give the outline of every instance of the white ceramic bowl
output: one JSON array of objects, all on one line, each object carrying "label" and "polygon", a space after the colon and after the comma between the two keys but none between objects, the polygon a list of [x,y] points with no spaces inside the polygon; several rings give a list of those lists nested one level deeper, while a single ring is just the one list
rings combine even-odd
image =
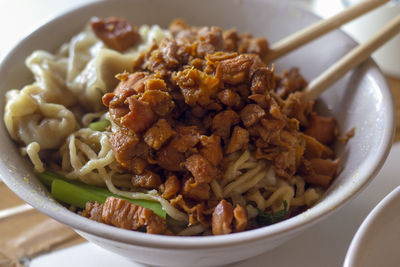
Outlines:
[{"label": "white ceramic bowl", "polygon": [[373,267],[377,266],[396,267],[400,265],[400,255],[399,251],[400,237],[400,186],[399,186],[378,203],[378,204],[365,219],[356,233],[352,241],[345,258],[344,267]]},{"label": "white ceramic bowl", "polygon": [[[136,261],[155,265],[172,266],[205,266],[225,264],[242,260],[262,253],[277,246],[329,215],[347,202],[364,187],[375,176],[387,157],[391,144],[394,127],[394,109],[390,92],[385,79],[373,61],[369,60],[358,69],[348,74],[322,96],[317,106],[322,113],[333,115],[337,118],[340,131],[343,133],[355,126],[356,134],[347,145],[337,144],[335,148],[336,154],[342,158],[343,170],[328,189],[322,200],[312,208],[297,216],[270,226],[249,231],[222,236],[198,237],[178,237],[151,235],[116,228],[89,220],[69,211],[50,197],[48,193],[35,177],[30,163],[20,155],[17,145],[11,141],[3,124],[0,124],[0,175],[7,185],[18,195],[37,209],[74,229],[85,238],[105,248]],[[161,0],[135,0],[127,1],[117,0],[92,3],[65,13],[48,22],[27,37],[13,49],[0,65],[0,90],[2,95],[11,88],[19,88],[32,81],[31,75],[24,65],[25,58],[36,49],[55,51],[62,43],[66,42],[84,26],[92,16],[106,17],[111,15],[122,16],[136,24],[159,24],[165,28],[174,17],[182,17],[193,25],[216,25],[227,29],[235,26],[240,32],[249,31],[256,36],[266,36],[272,43],[318,20],[315,15],[294,6],[288,1],[264,0],[249,0],[243,1],[221,0],[190,1],[184,0],[165,1]],[[309,80],[316,76],[357,44],[341,31],[334,31],[319,40],[301,48],[276,62],[277,71],[294,66],[300,67],[302,74]],[[0,106],[4,106],[4,96],[0,100]]]}]

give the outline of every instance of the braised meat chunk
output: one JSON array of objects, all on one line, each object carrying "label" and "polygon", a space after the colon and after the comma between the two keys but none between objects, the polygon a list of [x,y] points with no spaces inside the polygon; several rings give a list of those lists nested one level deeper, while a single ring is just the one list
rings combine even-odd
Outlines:
[{"label": "braised meat chunk", "polygon": [[304,178],[308,183],[321,186],[325,188],[328,186],[336,172],[339,164],[341,160],[337,159],[333,160],[329,159],[314,158],[309,161],[304,159],[302,169],[304,173]]},{"label": "braised meat chunk", "polygon": [[212,136],[202,136],[200,140],[201,140],[201,147],[199,150],[200,154],[205,158],[209,160],[214,166],[218,166],[218,164],[222,161],[223,157],[223,153],[221,145],[221,139],[219,136],[215,135],[210,135]]},{"label": "braised meat chunk", "polygon": [[148,129],[146,133],[144,135],[144,141],[151,147],[156,150],[159,150],[164,143],[172,136],[175,134],[171,127],[165,119],[159,119],[152,127]]},{"label": "braised meat chunk", "polygon": [[218,92],[217,96],[221,103],[225,105],[230,108],[237,109],[239,109],[242,103],[242,99],[241,99],[239,94],[234,91],[230,89],[225,89],[219,92]]},{"label": "braised meat chunk", "polygon": [[233,213],[233,208],[231,204],[225,200],[221,200],[217,206],[215,208],[212,217],[212,231],[214,235],[217,235],[228,234],[232,232],[231,224],[233,219],[234,214]]},{"label": "braised meat chunk", "polygon": [[234,130],[233,131],[232,136],[229,142],[226,152],[228,154],[235,152],[235,151],[247,149],[249,141],[249,132],[239,126],[235,126]]},{"label": "braised meat chunk", "polygon": [[85,210],[82,212],[82,216],[98,222],[104,222],[102,218],[102,215],[103,205],[96,201],[97,202],[87,202],[85,206]]},{"label": "braised meat chunk", "polygon": [[332,143],[335,139],[337,135],[337,131],[335,119],[332,117],[323,117],[318,115],[314,113],[313,112],[310,116],[309,121],[309,126],[305,129],[304,133],[313,137],[323,144],[328,144]]},{"label": "braised meat chunk", "polygon": [[217,67],[216,71],[215,76],[220,79],[224,82],[229,84],[233,84],[233,85],[245,82],[247,79],[251,78],[252,75],[258,68],[263,66],[263,64],[259,57],[251,54],[242,54],[244,55],[239,55],[231,59],[227,59],[220,62]]},{"label": "braised meat chunk", "polygon": [[228,234],[232,232],[239,232],[243,231],[247,228],[248,224],[248,220],[247,213],[246,209],[239,205],[234,208],[230,203],[225,200],[221,200],[215,208],[212,217],[212,231],[214,235],[219,235]]},{"label": "braised meat chunk", "polygon": [[211,164],[208,160],[199,154],[195,154],[186,159],[186,160],[184,164],[187,170],[190,171],[193,176],[194,176],[195,180],[201,183],[207,183],[211,182],[211,180],[217,177],[218,173],[217,168]]},{"label": "braised meat chunk", "polygon": [[210,199],[210,187],[208,183],[201,183],[197,181],[192,177],[185,181],[182,187],[182,195],[187,198],[199,201],[206,200]]},{"label": "braised meat chunk", "polygon": [[[151,109],[154,113],[160,117],[166,117],[171,113],[175,106],[175,104],[172,99],[172,98],[169,93],[162,90],[147,89],[140,98],[140,101],[144,102],[149,103]],[[150,83],[150,86],[154,86],[151,88],[154,88],[155,81],[156,80],[152,79],[146,81],[150,82],[145,86],[147,87]]]},{"label": "braised meat chunk", "polygon": [[108,197],[105,202],[106,203],[100,205],[98,202],[92,203],[89,202],[86,206],[86,208],[83,212],[83,216],[96,221],[101,222],[121,228],[133,230],[136,230],[145,225],[147,233],[154,234],[163,234],[166,229],[165,221],[151,210],[134,204],[122,199],[112,197]]},{"label": "braised meat chunk", "polygon": [[[269,66],[263,61],[269,50],[267,39],[239,33],[234,29],[225,31],[218,27],[193,27],[180,20],[175,20],[169,27],[171,35],[160,42],[155,42],[140,54],[133,64],[134,73],[123,73],[117,76],[120,81],[114,91],[104,95],[102,101],[108,108],[113,122],[109,140],[119,168],[129,173],[131,190],[161,196],[169,206],[165,210],[177,217],[187,217],[186,224],[189,228],[177,230],[184,222],[173,226],[173,234],[210,234],[219,235],[242,231],[262,226],[259,217],[275,222],[283,219],[308,207],[305,203],[305,192],[314,199],[321,197],[320,192],[329,185],[336,176],[340,161],[329,146],[338,139],[335,118],[322,116],[314,110],[314,101],[309,101],[302,91],[308,84],[295,67],[280,75],[275,73],[274,65]],[[131,229],[147,226],[147,232],[163,233],[165,229],[150,212],[110,199],[104,206],[90,202],[84,215],[98,221]],[[138,213],[147,215],[138,221]]]},{"label": "braised meat chunk", "polygon": [[219,113],[213,118],[212,123],[212,128],[215,134],[225,139],[226,139],[230,136],[231,128],[234,125],[238,124],[240,119],[239,115],[235,112],[231,110],[228,109]]},{"label": "braised meat chunk", "polygon": [[219,79],[218,79],[203,72],[195,69],[188,69],[179,72],[174,76],[174,80],[180,88],[186,104],[193,107],[197,104],[203,106],[207,106],[210,102],[210,97],[216,93],[218,89]]},{"label": "braised meat chunk", "polygon": [[158,188],[161,184],[161,179],[159,175],[151,171],[147,170],[146,170],[142,172],[143,173],[133,175],[131,181],[133,186],[135,187],[139,187],[149,189],[153,189]]},{"label": "braised meat chunk", "polygon": [[160,186],[160,189],[162,193],[163,198],[168,199],[175,197],[180,190],[180,182],[176,175],[172,174],[174,173],[169,173],[165,182],[165,183]]},{"label": "braised meat chunk", "polygon": [[259,94],[263,95],[269,92],[270,91],[275,89],[276,85],[276,77],[273,69],[270,69],[265,67],[261,67],[256,71],[252,77],[251,82],[251,90],[253,94]]},{"label": "braised meat chunk", "polygon": [[240,232],[246,230],[246,229],[248,225],[248,219],[247,210],[241,206],[239,205],[237,205],[233,211],[234,217],[234,228],[235,232]]},{"label": "braised meat chunk", "polygon": [[123,19],[115,17],[111,17],[103,20],[96,20],[91,23],[91,26],[96,36],[100,38],[105,44],[111,48],[119,51],[123,51],[134,45],[140,41],[141,37],[136,27],[127,21]]},{"label": "braised meat chunk", "polygon": [[243,108],[240,113],[241,120],[245,127],[247,127],[247,128],[258,122],[262,117],[266,115],[266,114],[265,110],[258,105],[256,104],[249,104]]},{"label": "braised meat chunk", "polygon": [[307,83],[304,78],[300,75],[299,70],[298,68],[293,68],[288,71],[284,71],[281,78],[279,79],[279,83],[276,89],[276,91],[281,98],[285,99],[289,95],[297,91],[301,91],[303,88],[307,86]]},{"label": "braised meat chunk", "polygon": [[156,161],[157,163],[160,167],[169,171],[184,171],[183,163],[185,160],[185,155],[184,153],[177,150],[170,142],[168,145],[162,147],[156,154]]}]

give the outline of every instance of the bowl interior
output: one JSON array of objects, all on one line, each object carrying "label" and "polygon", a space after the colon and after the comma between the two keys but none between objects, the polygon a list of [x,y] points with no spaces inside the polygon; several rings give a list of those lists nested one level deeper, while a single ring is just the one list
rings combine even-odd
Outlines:
[{"label": "bowl interior", "polygon": [[[389,151],[393,130],[393,107],[390,91],[382,74],[375,64],[370,60],[357,69],[349,73],[322,95],[318,102],[318,106],[322,113],[334,116],[337,120],[341,135],[355,126],[356,134],[346,145],[337,143],[335,149],[338,156],[342,158],[342,171],[332,184],[319,204],[298,216],[272,226],[227,236],[178,238],[180,237],[149,236],[141,233],[127,231],[89,221],[69,211],[52,199],[44,188],[36,179],[29,162],[21,156],[17,145],[11,141],[3,123],[0,124],[0,175],[7,185],[23,199],[44,213],[80,231],[128,243],[160,247],[166,246],[183,248],[188,246],[195,247],[230,245],[241,242],[275,236],[285,232],[294,231],[320,219],[343,204],[372,179],[382,165]],[[182,18],[192,25],[215,25],[227,29],[234,27],[241,32],[252,32],[254,36],[265,36],[271,44],[319,19],[310,13],[292,5],[289,1],[261,0],[234,1],[226,0],[187,1],[183,0],[166,1],[160,0],[136,0],[134,1],[112,1],[96,2],[60,15],[34,32],[13,49],[0,66],[0,107],[5,105],[5,92],[10,89],[19,88],[32,81],[32,76],[24,65],[25,58],[34,50],[40,49],[52,52],[82,29],[92,16],[105,17],[112,15],[124,17],[137,25],[146,24],[158,24],[165,27],[176,17]],[[335,31],[311,43],[276,61],[277,73],[296,65],[307,80],[311,80],[357,44],[341,31]]]}]

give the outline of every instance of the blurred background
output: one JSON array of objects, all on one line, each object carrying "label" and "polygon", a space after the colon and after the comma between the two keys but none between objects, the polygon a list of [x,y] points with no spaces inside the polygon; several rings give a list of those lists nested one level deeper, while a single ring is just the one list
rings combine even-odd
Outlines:
[{"label": "blurred background", "polygon": [[[0,45],[0,56],[17,41],[53,16],[65,10],[87,2],[92,2],[96,0],[62,0],[58,1],[46,0],[19,0],[15,1],[5,0],[0,0],[0,21],[2,26],[2,34],[8,38],[2,38]],[[342,29],[359,42],[365,41],[376,32],[392,18],[394,18],[396,14],[400,14],[400,2],[398,0],[383,6],[364,16],[349,23]],[[378,51],[374,53],[373,57],[379,65],[387,74],[400,78],[400,36],[397,36],[385,45]],[[362,0],[287,0],[289,1],[296,2],[313,11],[324,18],[329,17],[349,6],[357,3]]]},{"label": "blurred background", "polygon": [[[400,14],[400,1],[393,1],[345,25],[342,29],[355,39],[357,42],[362,43],[367,40],[387,23],[397,15]],[[374,59],[385,73],[394,77],[400,78],[400,36],[397,36],[383,46],[372,55]],[[362,0],[294,0],[303,4],[324,18],[329,17],[345,8],[360,2]]]}]

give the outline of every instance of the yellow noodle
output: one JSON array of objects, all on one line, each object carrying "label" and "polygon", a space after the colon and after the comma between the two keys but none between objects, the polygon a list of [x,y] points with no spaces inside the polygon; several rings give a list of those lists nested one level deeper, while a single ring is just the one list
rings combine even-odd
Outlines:
[{"label": "yellow noodle", "polygon": [[94,158],[90,160],[80,169],[80,173],[83,175],[92,171],[100,166],[104,166],[108,165],[114,161],[114,154],[112,150],[111,149],[105,157]]},{"label": "yellow noodle", "polygon": [[71,165],[74,170],[77,170],[81,168],[81,165],[79,161],[78,162],[78,157],[75,144],[75,135],[72,134],[68,139],[69,141],[68,145],[69,151],[69,156]]},{"label": "yellow noodle", "polygon": [[280,203],[276,204],[275,209],[283,209],[283,203],[284,199],[287,203],[289,209],[294,195],[294,190],[292,186],[286,185],[284,185],[276,190],[265,202],[265,207],[267,208],[271,206],[277,201]]},{"label": "yellow noodle", "polygon": [[299,197],[303,195],[304,193],[305,186],[305,182],[300,176],[296,176],[292,178],[291,183],[291,184],[296,185],[296,197]]},{"label": "yellow noodle", "polygon": [[61,165],[61,169],[64,170],[68,170],[70,162],[70,155],[68,150],[67,150],[65,145],[61,148],[60,153],[61,151],[61,160],[62,158]]},{"label": "yellow noodle", "polygon": [[[108,141],[108,134],[105,132],[100,132],[94,131],[88,128],[83,128],[72,134],[68,139],[68,146],[64,146],[61,152],[62,156],[62,172],[65,173],[66,177],[73,179],[79,179],[86,183],[98,185],[105,185],[104,181],[98,173],[99,168],[107,167],[111,169],[116,169],[118,165],[114,164],[115,160],[114,154]],[[93,149],[97,149],[101,149],[98,153]],[[122,183],[126,186],[127,183]]]},{"label": "yellow noodle", "polygon": [[223,190],[223,196],[227,196],[232,190],[243,183],[247,180],[251,178],[256,174],[263,168],[263,164],[257,164],[259,165],[255,168],[248,171],[244,174],[240,176],[235,180],[226,186],[225,187]]},{"label": "yellow noodle", "polygon": [[308,188],[302,196],[294,198],[292,201],[292,206],[303,206],[305,205],[309,207],[315,204],[315,202],[317,202],[320,197],[320,196],[316,190],[314,189],[316,188]]},{"label": "yellow noodle", "polygon": [[88,159],[92,159],[96,157],[96,154],[91,147],[86,144],[82,142],[78,139],[75,140],[75,145],[78,149],[78,151],[84,154]]},{"label": "yellow noodle", "polygon": [[267,171],[265,180],[265,184],[269,186],[272,185],[276,185],[277,181],[277,180],[274,168],[272,165]]},{"label": "yellow noodle", "polygon": [[201,224],[195,224],[197,225],[193,225],[186,228],[177,234],[180,236],[192,236],[197,235],[205,231],[206,228]]},{"label": "yellow noodle", "polygon": [[251,157],[250,153],[247,149],[238,159],[229,165],[226,172],[225,173],[225,178],[224,183],[227,183],[233,180],[236,176],[240,166]]},{"label": "yellow noodle", "polygon": [[291,207],[292,206],[303,206],[305,205],[305,201],[304,196],[305,195],[298,197],[292,199]]},{"label": "yellow noodle", "polygon": [[265,200],[264,198],[258,189],[254,188],[250,190],[249,190],[246,195],[247,199],[256,203],[258,209],[262,210],[263,212],[265,209]]},{"label": "yellow noodle", "polygon": [[[261,179],[265,178],[266,174],[266,172],[262,170],[262,171],[259,172],[251,178],[245,181],[241,184],[233,189],[230,193],[229,195],[240,194],[241,194],[247,191],[251,188],[255,186]],[[261,168],[263,168],[262,166]]]},{"label": "yellow noodle", "polygon": [[113,176],[112,179],[113,184],[121,188],[127,188],[127,189],[132,187],[132,185],[130,177],[127,179],[125,179],[117,178]]},{"label": "yellow noodle", "polygon": [[248,161],[244,163],[241,166],[240,165],[241,169],[250,169],[256,167],[258,163],[256,162],[258,161]]},{"label": "yellow noodle", "polygon": [[312,188],[308,188],[304,194],[304,196],[305,204],[309,207],[313,205],[318,201],[321,196],[320,195],[317,191],[316,189]]},{"label": "yellow noodle", "polygon": [[223,194],[221,186],[216,179],[213,179],[210,184],[212,190],[217,199],[221,199],[223,198]]},{"label": "yellow noodle", "polygon": [[34,166],[35,171],[40,172],[38,173],[44,172],[44,165],[39,156],[40,146],[37,142],[32,142],[26,147],[25,151],[30,159]]},{"label": "yellow noodle", "polygon": [[91,122],[97,119],[99,119],[104,115],[104,111],[100,111],[100,112],[91,113],[87,113],[83,116],[81,120],[83,127],[88,127]]}]

